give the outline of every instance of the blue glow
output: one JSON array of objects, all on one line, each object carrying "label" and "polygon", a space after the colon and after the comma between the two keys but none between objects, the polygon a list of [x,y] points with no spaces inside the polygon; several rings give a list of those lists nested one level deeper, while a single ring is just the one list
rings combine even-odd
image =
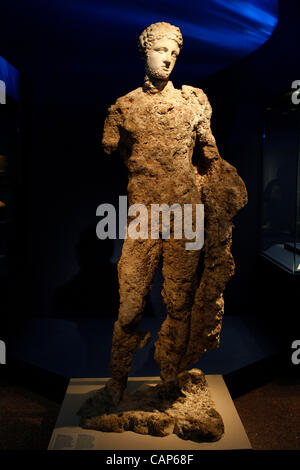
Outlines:
[{"label": "blue glow", "polygon": [[[246,19],[252,20],[258,23],[261,23],[265,25],[268,25],[272,28],[274,28],[277,22],[277,18],[274,14],[267,11],[260,5],[267,4],[272,2],[256,1],[240,1],[236,0],[233,2],[222,0],[215,0],[215,3],[219,5],[225,9]],[[274,4],[277,2],[273,2]]]},{"label": "blue glow", "polygon": [[19,72],[3,58],[0,55],[0,80],[4,81],[6,88],[6,94],[11,97],[18,101],[20,99],[19,76]]},{"label": "blue glow", "polygon": [[[118,2],[106,1],[91,1],[75,2],[72,8],[88,16],[95,15],[101,22],[108,21],[125,25],[140,25],[141,30],[150,23],[162,20],[172,22],[180,27],[184,36],[188,36],[223,48],[244,50],[248,52],[263,44],[269,38],[277,24],[278,0],[253,0],[249,1],[235,0],[209,0],[202,2],[191,0],[182,1],[164,0],[157,2],[153,1],[148,3],[149,9],[144,8],[147,3],[135,1]],[[189,20],[192,16],[193,21]],[[250,46],[253,41],[253,47]]]},{"label": "blue glow", "polygon": [[202,26],[190,23],[186,23],[182,21],[178,21],[177,24],[180,28],[184,36],[188,36],[208,44],[219,47],[221,49],[238,50],[248,52],[250,52],[266,41],[265,35],[260,34],[256,31],[252,31],[248,29],[242,29],[241,31],[237,31],[233,34],[228,34],[228,29],[219,27],[216,31],[210,27]]},{"label": "blue glow", "polygon": [[71,14],[73,19],[94,28],[101,29],[114,42],[126,50],[127,60],[131,61],[127,53],[126,41],[133,40],[128,38],[137,38],[141,31],[150,24],[159,21],[167,21],[180,27],[184,39],[185,63],[195,61],[195,55],[200,59],[195,71],[198,77],[201,61],[208,64],[214,62],[214,66],[209,69],[220,69],[220,63],[227,65],[249,54],[264,44],[271,36],[278,22],[278,0],[184,0],[154,0],[147,2],[140,0],[126,0],[126,2],[119,0],[73,0],[67,8],[61,4],[60,9],[66,14],[66,18]]}]

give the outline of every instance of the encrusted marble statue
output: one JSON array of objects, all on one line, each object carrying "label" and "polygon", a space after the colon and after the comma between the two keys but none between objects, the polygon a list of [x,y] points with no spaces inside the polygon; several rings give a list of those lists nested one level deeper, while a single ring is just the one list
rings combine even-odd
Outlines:
[{"label": "encrusted marble statue", "polygon": [[[169,78],[184,42],[179,28],[164,22],[149,25],[139,37],[139,49],[145,62],[146,74],[143,86],[119,98],[109,109],[104,128],[103,144],[106,154],[119,150],[128,168],[129,175],[128,194],[129,205],[137,203],[148,207],[152,204],[204,204],[205,216],[205,241],[202,249],[186,250],[185,239],[171,238],[125,239],[118,267],[120,299],[119,315],[114,327],[110,366],[112,377],[102,391],[106,404],[100,406],[95,398],[81,410],[82,425],[99,429],[120,431],[130,429],[139,432],[163,435],[174,432],[184,438],[202,436],[212,440],[220,438],[223,431],[221,418],[210,403],[205,405],[207,417],[217,421],[217,431],[203,431],[203,418],[198,420],[198,429],[194,422],[198,413],[206,384],[204,374],[196,369],[186,372],[187,368],[193,365],[206,350],[218,347],[224,306],[223,291],[234,270],[234,264],[230,249],[232,238],[233,216],[247,203],[247,191],[235,168],[221,158],[210,127],[211,109],[207,96],[201,89],[185,85],[176,90]],[[155,359],[160,367],[161,383],[152,397],[152,410],[146,406],[139,419],[130,418],[136,405],[122,406],[122,400],[134,353],[146,344],[150,335],[141,332],[138,326],[160,257],[164,260],[162,269],[164,280],[162,295],[166,306],[167,316],[162,325],[155,347]],[[116,410],[113,426],[109,424],[114,406]],[[159,419],[157,413],[164,414],[164,424],[158,425]],[[178,416],[190,422],[190,426],[183,425]],[[159,400],[165,400],[169,405],[159,406]],[[184,410],[179,411],[178,403],[183,403]],[[142,399],[140,395],[136,402],[141,403]],[[190,419],[186,415],[189,406]]]}]

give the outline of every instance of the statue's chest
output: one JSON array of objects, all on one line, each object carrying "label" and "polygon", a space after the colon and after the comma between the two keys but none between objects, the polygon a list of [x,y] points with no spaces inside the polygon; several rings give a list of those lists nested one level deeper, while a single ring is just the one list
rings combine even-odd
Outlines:
[{"label": "statue's chest", "polygon": [[149,98],[132,104],[126,114],[124,125],[126,131],[138,139],[141,136],[148,134],[155,136],[164,135],[176,135],[178,136],[182,134],[186,135],[194,132],[201,118],[201,111],[200,107],[183,99],[178,99],[168,100],[158,99],[150,96]]}]

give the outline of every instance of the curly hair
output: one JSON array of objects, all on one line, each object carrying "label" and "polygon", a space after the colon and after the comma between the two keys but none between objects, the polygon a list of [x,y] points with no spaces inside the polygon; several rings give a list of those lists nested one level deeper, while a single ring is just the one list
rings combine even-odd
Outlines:
[{"label": "curly hair", "polygon": [[166,22],[159,22],[150,25],[143,31],[139,37],[138,47],[141,55],[144,59],[145,55],[146,57],[147,51],[151,48],[151,44],[156,40],[167,37],[168,39],[172,39],[176,41],[180,49],[182,48],[183,40],[181,32],[179,28]]}]

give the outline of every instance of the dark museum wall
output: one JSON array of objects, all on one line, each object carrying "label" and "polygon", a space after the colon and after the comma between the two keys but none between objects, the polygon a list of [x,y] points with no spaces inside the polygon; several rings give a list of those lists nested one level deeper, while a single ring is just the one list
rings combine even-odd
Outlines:
[{"label": "dark museum wall", "polygon": [[[72,17],[66,25],[50,11],[46,19],[42,10],[45,2],[41,2],[40,9],[33,10],[30,24],[22,24],[22,8],[8,10],[5,23],[0,20],[0,53],[22,72],[23,123],[22,164],[23,182],[19,192],[20,237],[18,241],[20,261],[16,284],[18,292],[12,295],[15,311],[12,321],[21,323],[26,316],[68,316],[77,315],[98,316],[116,313],[117,295],[116,265],[109,262],[112,255],[115,263],[120,253],[120,243],[107,241],[99,243],[95,240],[96,207],[105,202],[117,203],[119,195],[126,194],[126,173],[123,163],[117,155],[109,159],[101,150],[101,136],[106,109],[119,96],[141,85],[143,78],[143,66],[138,56],[135,37],[125,43],[132,48],[124,53],[122,43],[114,44],[114,30],[107,28],[94,36],[94,49],[87,48],[85,43],[75,39],[82,36],[82,31],[72,28]],[[300,48],[300,9],[297,0],[280,0],[279,5],[279,22],[271,38],[257,50],[222,70],[197,81],[186,76],[185,83],[204,88],[213,106],[212,126],[222,156],[236,167],[246,184],[249,195],[249,205],[237,216],[232,249],[236,262],[236,274],[225,291],[225,314],[262,314],[261,269],[266,269],[258,257],[261,177],[262,108],[266,98],[281,90],[289,87],[293,81],[299,78]],[[126,54],[132,54],[138,65],[129,74],[126,68]],[[43,22],[55,25],[50,33],[44,34]],[[159,288],[155,289],[153,304],[160,305]],[[17,32],[15,36],[11,33],[12,24]],[[264,270],[264,282],[270,274]],[[125,23],[124,34],[129,35]]]}]

